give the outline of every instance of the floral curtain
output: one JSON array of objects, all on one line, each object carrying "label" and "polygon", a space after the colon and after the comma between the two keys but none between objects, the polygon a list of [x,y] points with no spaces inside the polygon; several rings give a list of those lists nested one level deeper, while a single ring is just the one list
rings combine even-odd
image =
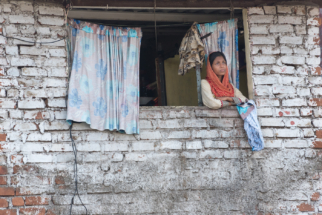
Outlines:
[{"label": "floral curtain", "polygon": [[220,51],[224,53],[228,62],[227,63],[229,70],[229,81],[237,88],[239,88],[239,74],[238,51],[238,36],[237,19],[231,19],[231,20],[219,22],[210,23],[202,24],[198,24],[197,26],[200,33],[201,37],[211,33],[211,35],[203,39],[205,46],[205,51],[206,55],[205,58],[205,62],[207,62],[207,58],[210,53],[216,51]]},{"label": "floral curtain", "polygon": [[67,121],[86,122],[91,128],[99,130],[116,130],[128,134],[139,134],[139,64],[140,46],[142,35],[141,28],[129,28],[105,26],[76,20],[69,20],[70,34],[72,67],[69,85],[67,116]]},{"label": "floral curtain", "polygon": [[[320,58],[321,58],[320,62],[320,66],[322,69],[322,23],[320,26],[319,35],[321,39],[320,40],[321,53]],[[319,11],[320,15],[320,19],[322,19],[322,9],[321,7]]]}]

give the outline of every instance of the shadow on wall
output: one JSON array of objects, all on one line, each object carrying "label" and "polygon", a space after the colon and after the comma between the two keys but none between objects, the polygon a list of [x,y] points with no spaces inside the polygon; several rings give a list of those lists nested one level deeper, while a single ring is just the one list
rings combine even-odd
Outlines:
[{"label": "shadow on wall", "polygon": [[[208,151],[184,151],[152,153],[146,155],[146,160],[139,162],[133,161],[113,162],[106,160],[96,163],[79,163],[79,188],[82,200],[92,214],[133,213],[143,214],[147,213],[206,214],[257,214],[258,212],[283,213],[314,210],[315,204],[309,200],[315,190],[322,190],[322,184],[317,175],[322,166],[321,155],[316,155],[317,151],[308,149],[265,150],[260,152],[252,152],[248,150],[215,150],[204,156],[208,159],[196,159],[199,155]],[[20,178],[44,176],[44,172],[50,176],[56,176],[56,185],[51,188],[47,185],[42,191],[47,195],[53,195],[52,199],[54,204],[51,209],[61,214],[67,214],[69,210],[69,205],[74,188],[72,180],[72,171],[63,170],[48,171],[45,165],[34,168],[38,171],[29,172],[20,171]],[[77,198],[73,210],[74,214],[81,214],[85,211]],[[26,186],[29,180],[22,180],[18,186]],[[225,159],[212,159],[210,158],[224,154]],[[43,185],[33,184],[41,191]],[[64,169],[72,169],[72,163],[69,167],[65,165]],[[78,157],[88,156],[84,154]]]}]

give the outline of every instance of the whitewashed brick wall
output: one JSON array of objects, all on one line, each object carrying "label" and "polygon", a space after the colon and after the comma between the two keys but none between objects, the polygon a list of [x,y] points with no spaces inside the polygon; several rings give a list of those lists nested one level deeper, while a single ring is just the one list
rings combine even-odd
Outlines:
[{"label": "whitewashed brick wall", "polygon": [[[317,8],[299,5],[295,6],[269,6],[248,8],[255,98],[266,146],[262,152],[251,152],[242,122],[235,108],[211,110],[205,107],[142,107],[140,111],[140,135],[126,135],[113,132],[101,132],[92,130],[85,124],[74,124],[72,134],[78,148],[79,192],[91,214],[259,214],[322,214],[320,195],[322,191],[322,126],[321,69],[319,65],[318,26],[321,21],[318,17]],[[65,40],[53,44],[35,45],[13,39],[4,39],[1,35],[19,38],[30,41],[53,41],[65,36],[63,6],[49,3],[18,1],[0,2],[0,33],[0,205],[0,214],[68,214],[72,194],[74,190],[73,177],[73,154],[68,130],[69,126],[65,121],[66,114],[65,99],[68,82],[67,77]],[[73,214],[84,214],[84,209],[76,198]]]}]

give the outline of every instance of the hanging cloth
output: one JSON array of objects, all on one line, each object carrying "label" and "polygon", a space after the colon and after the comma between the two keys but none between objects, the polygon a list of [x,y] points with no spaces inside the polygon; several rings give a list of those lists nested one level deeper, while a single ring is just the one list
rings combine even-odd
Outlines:
[{"label": "hanging cloth", "polygon": [[248,138],[248,142],[250,145],[253,151],[259,151],[263,149],[264,147],[264,142],[262,134],[260,125],[257,118],[257,109],[254,101],[252,100],[248,100],[247,102],[243,103],[237,104],[237,109],[241,117],[244,121],[244,128],[247,134]]},{"label": "hanging cloth", "polygon": [[229,83],[228,72],[228,68],[223,78],[222,83],[214,72],[211,65],[209,58],[207,60],[207,76],[206,78],[211,88],[212,93],[216,96],[214,97],[226,97],[226,96],[230,97],[234,97],[234,90],[233,86]]},{"label": "hanging cloth", "polygon": [[227,63],[229,76],[229,81],[239,90],[239,74],[238,51],[238,36],[237,19],[233,19],[226,21],[217,22],[202,24],[196,24],[202,38],[210,33],[210,35],[201,41],[205,43],[205,48],[206,58],[211,53],[216,51],[220,51],[224,53],[227,59],[229,59]]},{"label": "hanging cloth", "polygon": [[180,62],[179,66],[178,75],[185,75],[188,71],[190,69],[195,67],[199,64],[202,67],[205,55],[204,49],[204,45],[200,38],[200,36],[196,24],[198,23],[194,22],[190,29],[188,31],[185,35],[181,43],[179,50],[179,54]]},{"label": "hanging cloth", "polygon": [[99,130],[114,130],[128,134],[139,134],[139,66],[140,44],[142,33],[140,28],[129,28],[105,26],[77,20],[69,20],[70,32],[72,67],[69,83],[69,88],[67,114],[67,121],[86,122],[91,128]]}]

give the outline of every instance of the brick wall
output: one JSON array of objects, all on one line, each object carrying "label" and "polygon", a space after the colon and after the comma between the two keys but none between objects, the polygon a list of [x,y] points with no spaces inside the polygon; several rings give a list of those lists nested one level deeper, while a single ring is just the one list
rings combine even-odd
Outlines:
[{"label": "brick wall", "polygon": [[[322,214],[320,195],[322,191],[322,139],[322,121],[321,81],[319,64],[318,29],[319,21],[316,8],[301,6],[249,8],[249,22],[251,35],[255,99],[259,108],[258,112],[267,148],[260,152],[251,152],[243,128],[243,123],[234,107],[221,110],[210,110],[204,107],[167,107],[141,108],[140,115],[141,135],[126,135],[113,132],[99,132],[91,129],[85,124],[74,124],[73,135],[78,148],[79,192],[91,214],[296,214]],[[0,36],[0,97],[0,214],[68,214],[71,197],[74,189],[73,176],[73,154],[68,130],[69,126],[65,121],[66,111],[64,99],[67,83],[65,40],[52,44],[35,45],[12,39],[5,39]],[[2,35],[18,37],[30,41],[54,41],[65,35],[62,6],[49,3],[12,1],[1,3]],[[77,214],[84,214],[84,209],[76,198],[73,212]]]}]

